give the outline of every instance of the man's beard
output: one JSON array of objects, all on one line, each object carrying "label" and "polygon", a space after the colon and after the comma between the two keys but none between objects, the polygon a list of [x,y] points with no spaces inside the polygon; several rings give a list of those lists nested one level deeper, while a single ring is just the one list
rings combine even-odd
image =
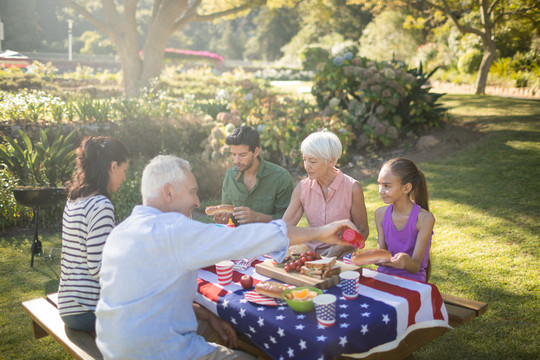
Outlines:
[{"label": "man's beard", "polygon": [[[253,165],[254,161],[253,157],[250,162],[247,163],[243,169],[238,169],[240,172],[245,172],[250,169]],[[238,166],[236,167],[238,168]]]}]

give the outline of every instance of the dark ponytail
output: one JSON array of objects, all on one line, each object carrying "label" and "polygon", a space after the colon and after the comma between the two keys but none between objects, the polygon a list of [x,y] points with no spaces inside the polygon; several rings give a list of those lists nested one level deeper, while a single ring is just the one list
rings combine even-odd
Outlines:
[{"label": "dark ponytail", "polygon": [[68,198],[72,200],[95,193],[109,197],[107,189],[109,181],[109,171],[111,162],[115,161],[120,165],[129,159],[129,153],[123,143],[114,138],[100,136],[102,137],[88,137],[84,138],[80,146],[76,151],[76,158],[75,171],[71,180],[67,185],[69,189]]},{"label": "dark ponytail", "polygon": [[426,181],[424,175],[411,160],[404,158],[395,158],[387,161],[383,166],[388,168],[395,176],[399,178],[402,185],[409,183],[412,185],[412,189],[409,195],[412,201],[413,201],[425,210],[429,211],[428,197],[428,193]]}]

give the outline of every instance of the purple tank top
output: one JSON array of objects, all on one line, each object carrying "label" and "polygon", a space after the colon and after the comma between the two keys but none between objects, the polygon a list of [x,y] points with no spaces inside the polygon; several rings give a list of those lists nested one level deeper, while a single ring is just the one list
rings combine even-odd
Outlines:
[{"label": "purple tank top", "polygon": [[[421,206],[414,204],[405,227],[401,230],[397,230],[392,220],[393,203],[387,207],[382,223],[382,226],[388,250],[394,255],[400,252],[407,253],[410,257],[413,254],[418,232],[416,228],[418,216]],[[430,253],[431,235],[421,265],[420,270],[416,273],[412,274],[404,269],[399,269],[383,266],[379,266],[377,270],[379,272],[400,276],[419,281],[425,282],[426,278],[426,269]]]}]

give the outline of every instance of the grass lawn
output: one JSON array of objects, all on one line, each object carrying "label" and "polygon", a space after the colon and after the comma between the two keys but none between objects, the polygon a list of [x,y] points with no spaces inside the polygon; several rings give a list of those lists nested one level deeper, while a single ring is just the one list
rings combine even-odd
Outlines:
[{"label": "grass lawn", "polygon": [[[540,101],[469,95],[446,95],[441,99],[449,109],[454,121],[476,127],[484,135],[478,142],[466,149],[436,161],[418,164],[426,175],[431,196],[430,207],[437,220],[432,248],[433,281],[442,292],[489,303],[488,312],[471,322],[452,330],[413,355],[417,359],[537,359],[540,353],[540,203]],[[20,302],[56,291],[58,285],[59,259],[36,258],[33,269],[29,267],[31,236],[0,239],[0,357],[4,359],[53,359],[70,358],[50,337],[37,340],[32,338],[29,320],[22,310]],[[370,220],[371,232],[367,247],[375,247],[375,229],[372,214],[377,207],[383,205],[378,196],[375,179],[363,183]],[[42,240],[47,255],[49,248],[60,247],[60,235],[46,235]]]}]

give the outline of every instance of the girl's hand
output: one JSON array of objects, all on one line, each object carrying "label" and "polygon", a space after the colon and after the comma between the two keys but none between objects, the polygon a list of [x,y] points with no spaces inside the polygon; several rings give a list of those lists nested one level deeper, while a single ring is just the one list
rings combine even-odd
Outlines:
[{"label": "girl's hand", "polygon": [[412,260],[408,254],[401,252],[402,253],[397,253],[392,257],[390,262],[386,263],[383,264],[383,265],[395,268],[401,269],[405,269],[406,265]]}]

